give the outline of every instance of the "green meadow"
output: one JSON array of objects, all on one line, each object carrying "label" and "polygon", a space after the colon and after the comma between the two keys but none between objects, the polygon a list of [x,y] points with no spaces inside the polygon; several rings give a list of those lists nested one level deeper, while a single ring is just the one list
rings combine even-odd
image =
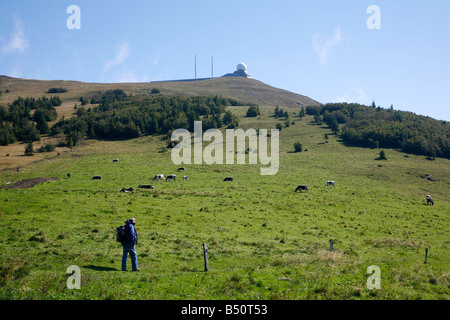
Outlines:
[{"label": "green meadow", "polygon": [[[186,172],[177,173],[178,166],[171,162],[171,150],[160,136],[148,136],[126,141],[106,141],[88,140],[71,151],[36,162],[22,168],[18,177],[14,169],[0,171],[0,183],[38,177],[59,177],[59,181],[51,181],[26,189],[0,189],[0,300],[131,299],[282,299],[364,299],[421,299],[446,300],[450,298],[450,162],[446,159],[427,160],[424,156],[409,155],[389,149],[385,150],[387,161],[376,160],[381,149],[366,149],[345,146],[327,127],[314,124],[312,117],[299,118],[295,109],[289,109],[291,125],[284,127],[283,121],[272,117],[274,107],[260,107],[262,115],[256,118],[245,118],[246,107],[229,107],[240,119],[240,128],[273,129],[277,123],[283,123],[280,135],[280,164],[278,175],[260,176],[261,164],[184,165]],[[115,229],[130,217],[135,217],[139,241],[136,247],[140,272],[121,272],[122,247],[115,239]],[[66,269],[73,264],[81,268],[81,289],[68,289]],[[381,289],[369,289],[367,268],[374,265],[380,268]],[[158,173],[178,175],[176,182],[150,181]],[[209,271],[204,271],[203,242],[208,248]],[[293,192],[299,184],[309,185],[309,191]],[[138,189],[139,184],[152,184],[156,190]],[[425,197],[432,194],[436,205],[426,205]],[[303,145],[303,152],[293,152],[296,141]],[[133,193],[121,193],[120,188],[136,188]],[[329,180],[336,181],[336,187],[324,185]],[[234,177],[234,182],[222,182],[228,176]],[[101,175],[103,180],[92,180],[93,175]],[[434,182],[422,177],[431,173]],[[188,175],[188,182],[181,179],[182,175]],[[425,263],[425,248],[429,254]],[[334,248],[330,252],[330,240]]]}]

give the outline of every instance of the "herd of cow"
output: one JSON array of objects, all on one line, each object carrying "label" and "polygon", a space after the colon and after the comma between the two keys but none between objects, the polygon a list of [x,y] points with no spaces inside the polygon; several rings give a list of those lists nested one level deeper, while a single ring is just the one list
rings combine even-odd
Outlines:
[{"label": "herd of cow", "polygon": [[[156,174],[152,180],[153,181],[176,181],[177,175],[173,174],[169,175],[165,178],[163,174]],[[308,185],[298,185],[294,192],[309,191]],[[434,202],[431,195],[426,195],[426,204],[429,205],[429,204],[434,205]],[[120,192],[129,193],[135,190],[132,186],[129,188],[124,188],[120,189]],[[139,185],[138,188],[143,189],[155,189],[155,187],[151,185]],[[331,186],[335,187],[335,181],[327,181],[325,186]],[[227,177],[222,181],[228,181],[232,182],[234,180],[233,177]],[[101,180],[103,176],[95,176],[91,179],[96,180]],[[184,167],[177,168],[177,172],[186,171]],[[183,181],[187,181],[188,179],[187,175],[183,175]],[[119,160],[114,158],[113,163],[119,162]],[[71,173],[67,173],[68,178],[71,178]]]},{"label": "herd of cow", "polygon": [[[295,192],[299,191],[300,192],[304,191],[302,190],[309,191],[308,186],[306,185],[299,185],[295,190]],[[327,186],[333,185],[331,186],[335,187],[335,181],[327,181],[326,183],[326,187]]]}]

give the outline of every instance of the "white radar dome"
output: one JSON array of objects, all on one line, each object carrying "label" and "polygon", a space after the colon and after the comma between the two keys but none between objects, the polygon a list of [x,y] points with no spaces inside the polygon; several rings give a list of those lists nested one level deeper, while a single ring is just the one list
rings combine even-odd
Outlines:
[{"label": "white radar dome", "polygon": [[237,66],[237,71],[241,71],[239,70],[245,71],[247,70],[247,66],[243,63],[239,63]]}]

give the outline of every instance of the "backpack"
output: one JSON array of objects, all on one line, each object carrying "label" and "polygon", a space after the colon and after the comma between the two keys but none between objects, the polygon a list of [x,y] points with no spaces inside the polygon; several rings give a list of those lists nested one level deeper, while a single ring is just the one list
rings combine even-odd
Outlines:
[{"label": "backpack", "polygon": [[126,240],[125,231],[125,226],[119,226],[116,230],[116,240],[121,243],[122,243]]}]

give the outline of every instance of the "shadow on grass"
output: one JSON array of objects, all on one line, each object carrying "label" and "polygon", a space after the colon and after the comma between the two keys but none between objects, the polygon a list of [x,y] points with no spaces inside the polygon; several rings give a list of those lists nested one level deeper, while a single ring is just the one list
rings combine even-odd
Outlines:
[{"label": "shadow on grass", "polygon": [[97,266],[93,265],[89,265],[87,266],[83,266],[83,268],[85,268],[97,271],[121,271],[118,269],[109,267]]}]

